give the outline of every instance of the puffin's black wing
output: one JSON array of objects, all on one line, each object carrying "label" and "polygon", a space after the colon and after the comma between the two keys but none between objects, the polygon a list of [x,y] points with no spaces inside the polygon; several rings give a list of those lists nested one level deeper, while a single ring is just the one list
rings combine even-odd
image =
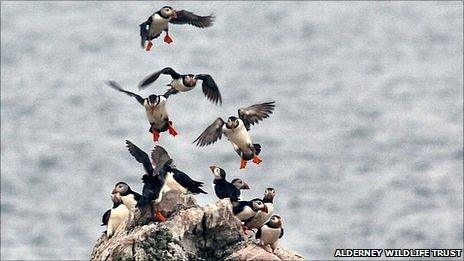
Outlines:
[{"label": "puffin's black wing", "polygon": [[159,196],[161,192],[161,190],[165,182],[161,180],[159,175],[152,176],[144,175],[142,178],[144,184],[143,188],[142,197],[137,202],[137,203],[136,207],[141,208],[147,205],[152,201],[157,199]]},{"label": "puffin's black wing", "polygon": [[280,238],[282,238],[284,234],[284,230],[285,229],[281,228],[281,233],[279,237]]},{"label": "puffin's black wing", "polygon": [[188,11],[182,10],[178,11],[176,11],[177,17],[170,20],[170,23],[177,24],[188,24],[201,28],[210,27],[213,23],[215,18],[212,14],[208,16],[200,16]]},{"label": "puffin's black wing", "polygon": [[152,175],[154,170],[149,158],[149,156],[143,151],[131,142],[127,140],[126,139],[126,144],[128,149],[130,153],[138,162],[143,164],[145,170],[147,175]]},{"label": "puffin's black wing", "polygon": [[248,201],[238,201],[236,205],[233,208],[233,212],[235,215],[239,213],[248,205]]},{"label": "puffin's black wing", "polygon": [[143,105],[144,101],[144,98],[132,92],[124,90],[117,82],[113,81],[106,81],[105,83],[111,87],[112,88],[119,91],[124,93],[128,95],[128,96],[135,97],[139,103]]},{"label": "puffin's black wing", "polygon": [[224,122],[221,118],[217,118],[197,139],[192,143],[197,143],[196,145],[201,147],[202,146],[210,145],[211,144],[222,138],[222,128],[224,124]]},{"label": "puffin's black wing", "polygon": [[195,78],[202,80],[202,90],[205,95],[211,101],[216,104],[222,104],[222,100],[220,92],[218,87],[214,80],[210,75],[206,74],[200,74],[195,76]]},{"label": "puffin's black wing", "polygon": [[110,210],[107,210],[104,214],[102,218],[102,223],[101,227],[102,226],[108,225],[108,222],[110,217],[111,211],[113,209],[108,209]]},{"label": "puffin's black wing", "polygon": [[175,169],[174,169],[169,170],[173,173],[173,177],[177,183],[179,183],[182,187],[186,188],[189,192],[194,193],[201,193],[208,194],[199,187],[203,186],[203,182],[196,181],[192,179],[185,173],[179,170]]},{"label": "puffin's black wing", "polygon": [[180,78],[182,76],[171,68],[169,67],[167,67],[163,69],[152,74],[148,76],[140,83],[139,84],[139,89],[143,89],[147,87],[150,84],[157,80],[161,74],[168,75],[169,75],[174,79]]},{"label": "puffin's black wing", "polygon": [[167,162],[171,160],[170,156],[164,148],[158,145],[152,150],[151,157],[152,161],[155,166],[154,172],[154,175],[158,174]]},{"label": "puffin's black wing", "polygon": [[275,102],[273,102],[275,101],[258,104],[253,105],[246,108],[241,108],[238,110],[238,114],[239,118],[243,121],[247,130],[249,130],[251,125],[253,125],[266,118],[270,116],[272,113],[275,107]]}]

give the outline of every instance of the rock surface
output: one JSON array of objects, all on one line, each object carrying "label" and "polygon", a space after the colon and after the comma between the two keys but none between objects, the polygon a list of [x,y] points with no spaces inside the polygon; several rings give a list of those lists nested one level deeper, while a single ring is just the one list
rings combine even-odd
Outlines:
[{"label": "rock surface", "polygon": [[113,236],[109,240],[104,233],[96,242],[91,255],[91,260],[216,260],[305,260],[302,256],[291,250],[278,247],[274,254],[267,252],[257,244],[252,231],[245,235],[242,230],[240,221],[234,217],[231,203],[227,198],[201,208],[193,196],[180,194],[170,191],[163,197],[163,201],[160,206],[164,215],[168,218],[166,222],[157,223],[150,222],[150,207],[142,211],[137,210],[121,225]]}]

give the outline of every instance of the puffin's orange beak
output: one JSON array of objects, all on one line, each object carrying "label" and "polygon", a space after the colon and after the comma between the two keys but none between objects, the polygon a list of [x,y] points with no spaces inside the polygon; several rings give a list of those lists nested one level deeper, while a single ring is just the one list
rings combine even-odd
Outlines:
[{"label": "puffin's orange beak", "polygon": [[112,194],[116,194],[117,192],[115,187],[112,191]]},{"label": "puffin's orange beak", "polygon": [[209,167],[211,171],[215,171],[213,170],[218,167],[215,166],[211,166]]},{"label": "puffin's orange beak", "polygon": [[265,213],[268,213],[268,209],[266,205],[263,206],[265,207],[261,210]]},{"label": "puffin's orange beak", "polygon": [[175,10],[173,8],[171,17],[173,18],[177,18],[177,14]]},{"label": "puffin's orange beak", "polygon": [[245,189],[250,189],[249,185],[248,184],[244,182],[244,186],[243,184],[242,189],[247,190]]}]

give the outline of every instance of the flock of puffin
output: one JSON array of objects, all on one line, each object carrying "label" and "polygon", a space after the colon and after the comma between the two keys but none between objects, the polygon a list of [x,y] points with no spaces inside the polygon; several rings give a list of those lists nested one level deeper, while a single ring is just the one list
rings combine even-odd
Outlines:
[{"label": "flock of puffin", "polygon": [[[203,182],[195,181],[174,165],[173,160],[165,149],[158,145],[154,147],[150,156],[130,141],[126,140],[128,150],[135,160],[143,165],[145,172],[142,178],[144,184],[142,194],[133,191],[127,183],[118,181],[113,190],[111,196],[113,207],[104,213],[102,220],[103,224],[107,226],[106,235],[109,239],[131,212],[138,208],[151,207],[151,214],[154,222],[162,222],[166,220],[159,208],[164,193],[170,190],[193,194],[206,193],[202,188]],[[272,188],[267,188],[262,199],[256,198],[249,201],[241,200],[240,195],[240,190],[250,189],[247,183],[237,178],[227,182],[225,170],[217,166],[209,166],[214,178],[213,182],[215,193],[219,199],[229,198],[232,203],[234,215],[241,220],[244,231],[254,229],[256,237],[267,251],[272,252],[276,249],[278,239],[282,237],[284,232],[282,218],[278,215],[273,214],[273,201],[276,191]],[[154,142],[158,142],[161,133],[166,131],[173,136],[179,135],[168,115],[166,104],[169,97],[180,92],[187,92],[194,89],[199,79],[202,83],[202,90],[207,99],[217,105],[222,105],[222,98],[217,84],[209,74],[181,74],[168,67],[147,76],[139,85],[139,89],[145,89],[162,75],[169,75],[172,79],[168,85],[169,89],[162,95],[152,94],[145,98],[135,93],[125,90],[117,82],[109,81],[105,83],[112,88],[133,97],[145,108],[146,116],[150,125],[149,130]],[[261,145],[253,143],[248,132],[251,126],[270,116],[274,110],[275,102],[266,102],[238,109],[238,115],[229,117],[226,121],[219,117],[193,142],[198,146],[206,146],[214,143],[221,138],[224,133],[241,159],[240,169],[245,168],[249,160],[258,165],[262,162],[259,156],[261,149]],[[200,16],[188,11],[183,10],[177,11],[166,5],[156,12],[140,25],[141,44],[146,51],[150,51],[153,46],[152,40],[160,36],[165,31],[164,43],[170,44],[173,40],[168,34],[169,24],[189,24],[203,29],[212,25],[215,17],[211,15],[207,16]]]}]

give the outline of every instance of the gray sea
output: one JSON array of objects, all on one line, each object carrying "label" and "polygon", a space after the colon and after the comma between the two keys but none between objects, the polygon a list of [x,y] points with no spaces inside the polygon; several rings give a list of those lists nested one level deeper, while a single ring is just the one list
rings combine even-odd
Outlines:
[{"label": "gray sea", "polygon": [[[168,105],[170,115],[180,135],[174,138],[163,133],[160,142],[176,161],[176,165],[196,179],[203,181],[209,194],[196,196],[202,205],[216,202],[209,165],[219,165],[225,169],[229,178],[240,177],[253,187],[242,195],[246,199],[261,197],[265,188],[271,186],[277,190],[275,209],[285,219],[285,235],[279,244],[300,251],[307,259],[332,259],[335,248],[463,248],[463,2],[114,2],[9,2],[1,1],[1,259],[88,259],[95,241],[104,229],[100,225],[102,213],[112,206],[109,195],[116,181],[125,181],[141,192],[143,168],[126,151],[125,138],[149,152],[153,147],[143,109],[135,100],[104,86],[103,80],[116,80],[129,90],[137,91],[137,83],[148,74],[169,65],[181,73],[208,73],[214,77],[223,95],[223,107],[207,102],[200,89],[172,96]],[[274,115],[251,129],[253,140],[263,146],[261,166],[251,164],[244,170],[239,170],[239,159],[225,139],[209,147],[197,148],[191,143],[214,119],[235,114],[239,107],[272,100],[277,104]],[[168,45],[157,39],[152,52],[147,53],[139,47],[139,23],[165,4],[203,14],[215,13],[217,20],[213,27],[203,30],[190,26],[172,26],[170,31],[175,43]],[[164,77],[140,94],[163,93],[170,78]]]}]

